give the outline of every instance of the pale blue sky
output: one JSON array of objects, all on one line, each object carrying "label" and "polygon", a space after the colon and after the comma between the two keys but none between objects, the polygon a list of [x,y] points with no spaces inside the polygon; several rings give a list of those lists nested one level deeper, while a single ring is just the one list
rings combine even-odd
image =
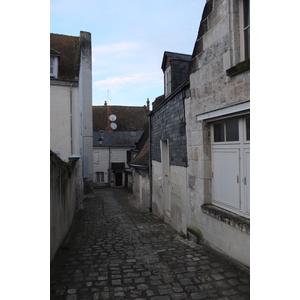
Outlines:
[{"label": "pale blue sky", "polygon": [[92,65],[93,85],[93,105],[103,105],[107,97],[110,105],[126,105],[138,106],[145,105],[148,97],[151,103],[159,96],[163,94],[163,76],[161,65],[164,51],[178,52],[191,55],[196,40],[204,6],[206,1],[202,0],[97,0],[80,1],[76,0],[50,0],[50,32],[55,33],[78,36],[81,30],[91,32],[92,40],[92,51],[93,61]]}]

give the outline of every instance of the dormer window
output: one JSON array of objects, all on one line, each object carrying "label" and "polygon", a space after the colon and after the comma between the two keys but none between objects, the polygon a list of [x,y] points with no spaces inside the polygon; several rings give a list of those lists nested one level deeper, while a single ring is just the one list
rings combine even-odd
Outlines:
[{"label": "dormer window", "polygon": [[166,69],[165,74],[165,97],[167,97],[170,93],[171,95],[171,66],[170,66]]},{"label": "dormer window", "polygon": [[50,77],[52,77],[57,78],[58,72],[58,57],[53,55],[50,55]]}]

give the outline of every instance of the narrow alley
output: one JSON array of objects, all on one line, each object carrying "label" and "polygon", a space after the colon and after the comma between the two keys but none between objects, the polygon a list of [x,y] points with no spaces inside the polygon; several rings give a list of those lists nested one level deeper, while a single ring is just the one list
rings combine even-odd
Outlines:
[{"label": "narrow alley", "polygon": [[125,189],[100,189],[95,191],[95,196],[84,199],[76,213],[74,221],[66,240],[52,261],[50,270],[51,274],[50,292],[52,300],[65,299],[69,300],[122,299],[148,299],[152,300],[191,299],[250,299],[250,280],[249,271],[235,264],[231,261],[206,247],[195,244],[182,237],[168,225],[164,223],[153,214],[139,207],[133,199],[132,193]]}]

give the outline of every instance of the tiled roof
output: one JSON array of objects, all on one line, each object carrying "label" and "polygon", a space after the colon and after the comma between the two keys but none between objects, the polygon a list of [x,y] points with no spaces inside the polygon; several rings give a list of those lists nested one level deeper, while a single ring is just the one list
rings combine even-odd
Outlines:
[{"label": "tiled roof", "polygon": [[60,54],[59,60],[58,73],[58,79],[73,80],[78,79],[79,73],[79,67],[80,45],[80,37],[72,36],[57,34],[50,33],[50,54],[56,54],[54,55]]},{"label": "tiled roof", "polygon": [[102,143],[101,147],[135,147],[135,145],[143,134],[143,131],[117,131],[109,132],[106,130],[103,130],[99,131],[93,131],[93,147],[99,147],[99,145],[98,141],[101,135]]},{"label": "tiled roof", "polygon": [[117,124],[117,129],[114,131],[133,131],[144,130],[148,123],[147,113],[148,113],[146,106],[137,107],[127,106],[93,106],[93,130],[95,131],[104,130],[108,130],[108,126],[109,122],[108,115],[112,114],[116,116],[116,120],[113,122]]}]

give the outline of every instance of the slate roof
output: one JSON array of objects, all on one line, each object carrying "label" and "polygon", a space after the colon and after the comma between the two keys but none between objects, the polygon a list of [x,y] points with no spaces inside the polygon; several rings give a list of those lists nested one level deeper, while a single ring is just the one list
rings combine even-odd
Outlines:
[{"label": "slate roof", "polygon": [[136,156],[128,165],[131,167],[139,168],[144,169],[148,169],[149,165],[149,139],[148,137],[145,143],[144,143],[142,148],[141,150]]},{"label": "slate roof", "polygon": [[138,153],[135,157],[128,165],[132,167],[144,169],[148,169],[149,165],[149,126],[147,126],[147,127],[139,140],[136,145],[135,150],[139,152]]},{"label": "slate roof", "polygon": [[50,54],[52,54],[59,57],[58,75],[58,79],[71,80],[77,80],[79,75],[79,69],[80,47],[80,37],[75,36],[71,36],[59,34],[50,33]]},{"label": "slate roof", "polygon": [[155,110],[155,108],[159,106],[165,99],[165,95],[160,95],[162,96],[157,97],[153,103],[152,104],[152,109]]},{"label": "slate roof", "polygon": [[102,130],[98,131],[93,131],[93,147],[100,147],[98,141],[101,135],[102,140],[102,144],[101,147],[123,147],[130,148],[134,147],[141,137],[143,133],[143,131],[142,130],[134,131],[116,131],[110,132],[106,130]]},{"label": "slate roof", "polygon": [[172,60],[176,60],[190,62],[192,56],[190,55],[185,54],[177,53],[166,51],[165,50],[162,63],[161,68],[164,72],[166,62],[168,58]]},{"label": "slate roof", "polygon": [[108,122],[109,124],[108,115],[113,114],[118,118],[113,122],[117,124],[117,128],[114,132],[121,131],[133,131],[144,130],[148,123],[147,115],[148,111],[146,106],[135,107],[131,106],[109,106],[103,105],[105,106],[93,106],[93,130],[95,131],[104,130],[108,130]]}]

